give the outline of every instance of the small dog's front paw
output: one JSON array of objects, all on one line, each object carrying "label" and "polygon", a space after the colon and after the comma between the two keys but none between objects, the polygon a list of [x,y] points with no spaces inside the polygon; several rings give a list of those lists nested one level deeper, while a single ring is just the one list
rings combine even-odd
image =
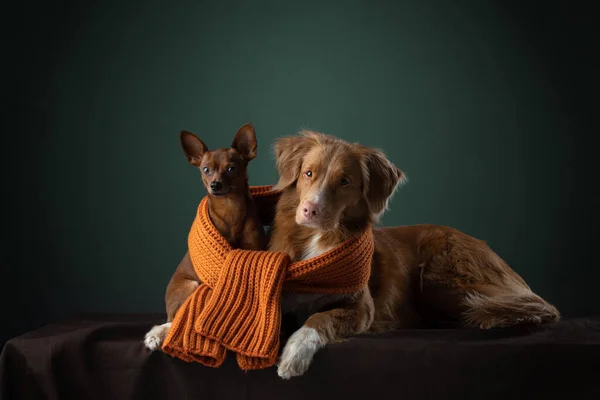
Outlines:
[{"label": "small dog's front paw", "polygon": [[284,379],[289,379],[293,377],[303,375],[308,369],[312,361],[314,355],[323,345],[320,335],[314,328],[302,327],[291,336],[287,342],[284,348],[278,364],[278,375]]},{"label": "small dog's front paw", "polygon": [[171,322],[169,322],[164,324],[155,326],[145,335],[144,342],[145,347],[152,351],[155,351],[161,347],[163,342],[167,335],[168,331],[171,326]]}]

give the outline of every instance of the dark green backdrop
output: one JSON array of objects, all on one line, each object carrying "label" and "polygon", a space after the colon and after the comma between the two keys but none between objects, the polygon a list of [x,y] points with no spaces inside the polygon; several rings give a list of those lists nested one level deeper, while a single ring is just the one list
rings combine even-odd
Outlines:
[{"label": "dark green backdrop", "polygon": [[186,3],[105,1],[93,6],[70,2],[24,2],[4,12],[3,90],[1,263],[2,339],[76,312],[163,312],[163,289],[185,250],[187,232],[203,190],[198,172],[186,163],[177,137],[181,128],[195,132],[211,147],[228,146],[239,125],[252,120],[259,137],[259,157],[250,164],[251,184],[273,184],[277,179],[270,147],[275,138],[306,127],[382,148],[411,181],[397,194],[383,222],[387,224],[437,223],[451,225],[486,241],[527,280],[534,289],[570,316],[600,314],[596,241],[598,237],[596,151],[591,140],[598,126],[593,115],[598,106],[598,43],[590,11],[574,5],[529,2],[453,1],[360,1],[319,2],[303,1],[195,1]]}]

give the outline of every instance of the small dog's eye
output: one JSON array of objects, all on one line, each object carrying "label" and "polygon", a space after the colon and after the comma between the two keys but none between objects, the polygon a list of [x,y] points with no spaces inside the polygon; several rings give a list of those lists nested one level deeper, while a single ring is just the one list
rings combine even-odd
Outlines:
[{"label": "small dog's eye", "polygon": [[203,167],[202,170],[205,174],[208,174],[210,171],[211,170],[207,167]]},{"label": "small dog's eye", "polygon": [[342,178],[340,181],[340,184],[344,187],[346,187],[350,185],[350,181],[346,178]]},{"label": "small dog's eye", "polygon": [[313,174],[312,171],[308,171],[305,173],[306,177],[311,178]]},{"label": "small dog's eye", "polygon": [[226,169],[228,170],[226,171],[230,173],[235,171],[236,169],[236,167],[234,166],[230,166]]}]

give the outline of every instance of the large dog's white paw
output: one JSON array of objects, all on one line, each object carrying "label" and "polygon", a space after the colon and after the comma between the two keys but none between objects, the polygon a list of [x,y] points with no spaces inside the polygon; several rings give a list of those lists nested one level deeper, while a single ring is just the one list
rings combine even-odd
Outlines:
[{"label": "large dog's white paw", "polygon": [[159,349],[162,345],[163,342],[166,337],[169,330],[171,326],[171,322],[163,324],[154,326],[145,336],[144,341],[145,347],[153,351]]},{"label": "large dog's white paw", "polygon": [[278,374],[281,378],[286,379],[304,374],[308,369],[315,353],[324,345],[323,341],[318,333],[315,329],[307,327],[302,327],[293,334],[288,340],[284,348],[278,364]]}]

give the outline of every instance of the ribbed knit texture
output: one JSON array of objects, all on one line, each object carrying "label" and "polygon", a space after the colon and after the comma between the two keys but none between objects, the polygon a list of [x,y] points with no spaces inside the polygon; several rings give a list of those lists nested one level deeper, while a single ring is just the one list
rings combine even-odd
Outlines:
[{"label": "ribbed knit texture", "polygon": [[[244,370],[267,368],[275,364],[280,343],[281,303],[282,290],[307,293],[351,294],[359,290],[368,283],[374,246],[371,229],[367,230],[357,237],[350,239],[326,253],[308,260],[292,263],[288,255],[280,252],[256,251],[233,249],[219,233],[211,222],[208,211],[208,198],[203,198],[188,237],[189,253],[195,270],[202,284],[184,303],[175,315],[172,325],[162,347],[163,351],[182,360],[199,362],[207,366],[218,367],[224,362],[227,350],[235,351],[239,366]],[[280,193],[271,191],[271,186],[250,187],[253,198],[278,197]]]}]

